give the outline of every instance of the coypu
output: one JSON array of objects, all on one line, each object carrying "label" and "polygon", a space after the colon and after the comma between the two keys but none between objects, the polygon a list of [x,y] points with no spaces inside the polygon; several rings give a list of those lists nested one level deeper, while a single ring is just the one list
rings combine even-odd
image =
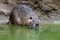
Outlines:
[{"label": "coypu", "polygon": [[18,25],[25,25],[31,27],[29,28],[38,29],[39,27],[39,21],[38,17],[32,9],[28,6],[24,4],[18,4],[20,5],[16,5],[13,9],[10,15],[9,21],[10,19],[11,24]]}]

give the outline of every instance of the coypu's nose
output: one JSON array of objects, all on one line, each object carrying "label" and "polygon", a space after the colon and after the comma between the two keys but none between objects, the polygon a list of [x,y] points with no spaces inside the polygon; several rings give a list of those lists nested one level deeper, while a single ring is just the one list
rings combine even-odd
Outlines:
[{"label": "coypu's nose", "polygon": [[39,24],[35,24],[35,29],[38,29],[39,28]]},{"label": "coypu's nose", "polygon": [[36,24],[35,27],[39,27],[39,24]]},{"label": "coypu's nose", "polygon": [[33,24],[32,23],[31,28],[34,29],[38,30],[39,28],[39,24]]}]

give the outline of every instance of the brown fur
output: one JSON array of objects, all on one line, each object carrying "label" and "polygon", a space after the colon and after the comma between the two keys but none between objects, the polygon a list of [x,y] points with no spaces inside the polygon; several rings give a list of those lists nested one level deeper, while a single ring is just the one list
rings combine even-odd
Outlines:
[{"label": "brown fur", "polygon": [[34,12],[29,6],[25,5],[18,5],[14,7],[10,15],[10,20],[11,24],[18,25],[28,25],[33,26],[35,24],[39,24],[39,21],[37,20],[39,20],[37,16]]}]

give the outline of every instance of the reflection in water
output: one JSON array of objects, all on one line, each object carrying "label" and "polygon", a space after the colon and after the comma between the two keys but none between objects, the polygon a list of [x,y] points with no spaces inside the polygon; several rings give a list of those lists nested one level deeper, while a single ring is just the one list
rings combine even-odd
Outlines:
[{"label": "reflection in water", "polygon": [[13,35],[15,35],[15,33],[18,28],[19,27],[17,27],[13,25],[11,25],[13,26],[9,25],[10,34]]},{"label": "reflection in water", "polygon": [[[6,30],[3,30],[4,33],[1,35],[0,35],[1,36],[2,36],[0,39],[5,40],[40,40],[38,39],[40,32],[39,30],[34,30],[27,28],[18,26],[14,25],[16,26],[12,25],[8,25],[7,27],[6,25]],[[0,33],[1,34],[1,31]],[[3,37],[3,38],[2,39],[2,37]]]}]

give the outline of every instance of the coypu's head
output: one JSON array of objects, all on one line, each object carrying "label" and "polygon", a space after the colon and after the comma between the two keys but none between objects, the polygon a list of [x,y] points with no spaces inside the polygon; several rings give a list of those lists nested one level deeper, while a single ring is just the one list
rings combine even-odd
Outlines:
[{"label": "coypu's head", "polygon": [[40,20],[38,19],[37,15],[33,14],[27,16],[23,16],[26,17],[21,19],[21,23],[24,25],[26,25],[33,29],[38,29],[39,28],[39,24]]},{"label": "coypu's head", "polygon": [[38,29],[39,27],[40,20],[39,20],[37,15],[33,13],[32,13],[28,16],[27,20],[27,24],[29,24],[29,27],[33,29]]},{"label": "coypu's head", "polygon": [[37,15],[35,13],[30,7],[25,5],[21,5],[22,7],[21,12],[22,10],[21,22],[23,25],[27,25],[31,27],[29,28],[38,29],[39,27],[39,22],[40,22]]},{"label": "coypu's head", "polygon": [[[24,25],[28,25],[30,28],[37,29],[39,28],[39,24],[40,20],[39,21],[38,17],[32,9],[27,6],[26,10],[23,10],[22,14],[24,15],[21,17],[21,23]],[[25,9],[24,6],[23,9]],[[22,9],[21,10],[22,12]],[[27,9],[28,9],[28,10],[27,11]]]}]

